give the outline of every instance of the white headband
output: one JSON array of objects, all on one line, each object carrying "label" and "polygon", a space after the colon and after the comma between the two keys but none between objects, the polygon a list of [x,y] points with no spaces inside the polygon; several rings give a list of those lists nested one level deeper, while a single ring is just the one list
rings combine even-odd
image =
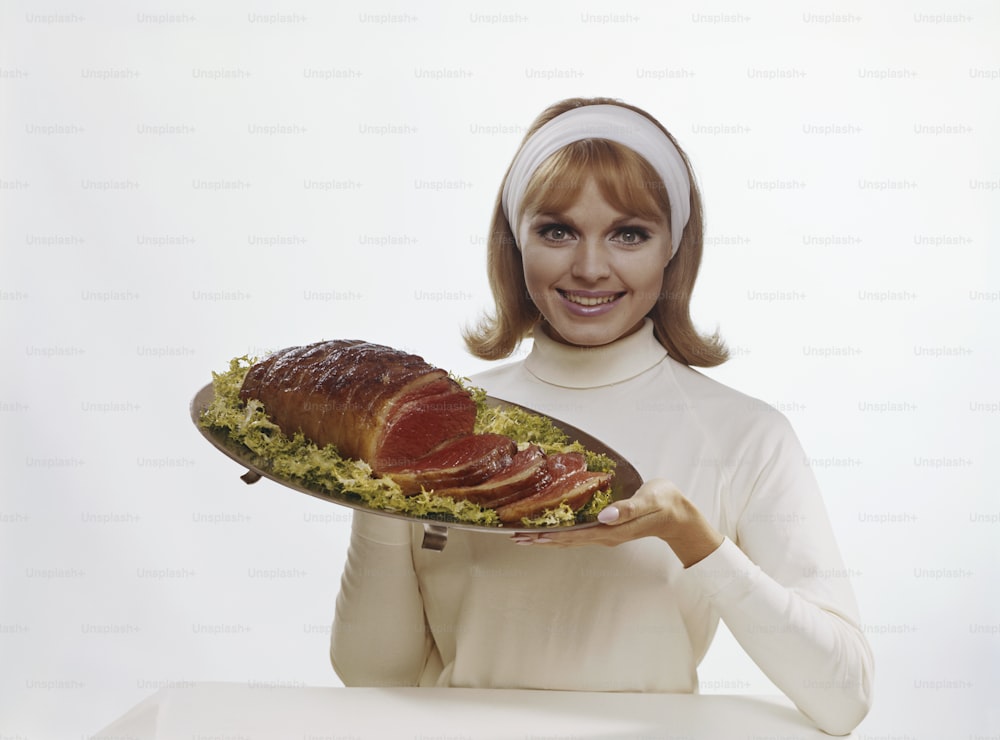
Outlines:
[{"label": "white headband", "polygon": [[671,258],[676,253],[690,214],[690,182],[685,164],[678,150],[660,128],[645,116],[623,106],[602,104],[577,107],[559,115],[542,126],[526,141],[513,162],[502,192],[502,207],[514,234],[516,243],[519,225],[514,219],[519,213],[523,196],[533,174],[546,159],[569,144],[586,139],[606,139],[626,146],[644,158],[656,171],[665,185],[670,205],[672,248]]}]

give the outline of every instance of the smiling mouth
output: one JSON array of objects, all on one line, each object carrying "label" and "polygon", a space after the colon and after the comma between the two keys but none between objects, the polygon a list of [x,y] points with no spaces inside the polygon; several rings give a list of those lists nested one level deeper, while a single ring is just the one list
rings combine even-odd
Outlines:
[{"label": "smiling mouth", "polygon": [[557,292],[565,299],[576,304],[590,307],[610,303],[625,295],[625,292],[615,293],[609,293],[597,295],[590,294],[574,293],[557,289]]}]

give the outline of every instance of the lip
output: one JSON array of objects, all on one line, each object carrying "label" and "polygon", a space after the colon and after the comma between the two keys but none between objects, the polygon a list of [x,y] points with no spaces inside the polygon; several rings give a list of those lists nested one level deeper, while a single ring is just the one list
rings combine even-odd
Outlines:
[{"label": "lip", "polygon": [[[617,306],[626,293],[619,291],[572,291],[557,289],[561,303],[566,310],[573,315],[587,317],[602,315],[611,311]],[[569,300],[568,294],[581,297],[598,299],[603,298],[614,297],[614,299],[604,303],[588,306]]]}]

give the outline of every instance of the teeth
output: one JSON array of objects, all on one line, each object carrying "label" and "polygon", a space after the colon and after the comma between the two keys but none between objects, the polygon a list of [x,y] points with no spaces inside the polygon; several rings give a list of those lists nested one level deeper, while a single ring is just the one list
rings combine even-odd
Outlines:
[{"label": "teeth", "polygon": [[611,295],[603,297],[589,297],[577,295],[569,293],[564,293],[565,297],[572,302],[586,306],[594,306],[609,303],[616,299],[617,295]]}]

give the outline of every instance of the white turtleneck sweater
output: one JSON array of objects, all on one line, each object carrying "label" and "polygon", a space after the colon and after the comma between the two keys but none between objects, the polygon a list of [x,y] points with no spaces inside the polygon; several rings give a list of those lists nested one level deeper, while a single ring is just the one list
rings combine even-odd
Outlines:
[{"label": "white turtleneck sweater", "polygon": [[332,632],[331,659],[345,685],[400,685],[690,693],[698,689],[697,667],[708,648],[720,618],[759,667],[820,728],[833,734],[849,733],[866,714],[871,702],[872,655],[860,628],[855,600],[816,482],[800,444],[785,417],[768,405],[735,391],[668,357],[648,320],[638,332],[601,348],[580,348],[557,343],[538,329],[528,358],[481,373],[471,380],[493,396],[528,406],[590,432],[628,459],[644,479],[665,478],[673,482],[726,538],[717,551],[685,570],[665,541],[650,537],[609,548],[598,546],[563,548],[516,545],[505,535],[452,529],[443,552],[421,549],[422,525],[357,511]]}]

